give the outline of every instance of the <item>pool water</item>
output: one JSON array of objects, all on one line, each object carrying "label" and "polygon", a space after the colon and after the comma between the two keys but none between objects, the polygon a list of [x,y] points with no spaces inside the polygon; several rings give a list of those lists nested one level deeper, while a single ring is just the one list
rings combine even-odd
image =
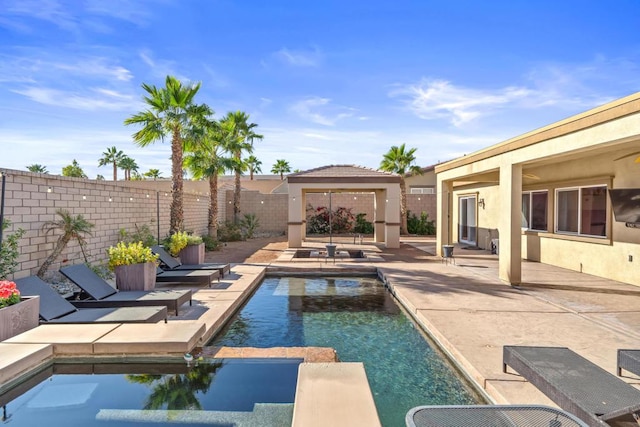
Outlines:
[{"label": "pool water", "polygon": [[85,364],[71,365],[59,364],[48,367],[20,385],[0,395],[1,421],[14,427],[52,426],[77,427],[106,426],[160,425],[201,426],[242,426],[255,425],[277,427],[291,424],[298,368],[302,359],[205,359],[187,366],[185,362],[166,364],[147,363],[141,364]]},{"label": "pool water", "polygon": [[448,363],[433,349],[400,308],[392,296],[376,278],[364,278],[268,277],[222,332],[208,344],[214,346],[251,347],[312,346],[331,347],[336,349],[339,359],[346,362],[363,361],[383,427],[405,426],[404,418],[408,410],[419,405],[446,405],[479,403],[478,399],[456,374]]}]

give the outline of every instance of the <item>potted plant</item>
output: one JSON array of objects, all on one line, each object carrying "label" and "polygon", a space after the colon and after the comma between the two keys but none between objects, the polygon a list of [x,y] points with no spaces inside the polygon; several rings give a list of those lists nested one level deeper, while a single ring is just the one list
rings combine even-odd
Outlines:
[{"label": "potted plant", "polygon": [[172,235],[169,240],[168,249],[172,256],[179,257],[182,264],[191,265],[204,263],[204,252],[205,246],[202,238],[199,236],[190,235],[185,232],[177,232]]},{"label": "potted plant", "polygon": [[108,267],[115,273],[116,281],[116,285],[119,290],[129,291],[138,290],[151,290],[155,288],[156,272],[158,255],[152,253],[151,248],[143,246],[142,242],[134,242],[130,243],[120,242],[114,247],[109,247],[107,251],[109,259]]},{"label": "potted plant", "polygon": [[0,282],[0,341],[5,340],[35,327],[39,325],[39,296],[22,297],[14,282],[5,280],[0,281]]}]

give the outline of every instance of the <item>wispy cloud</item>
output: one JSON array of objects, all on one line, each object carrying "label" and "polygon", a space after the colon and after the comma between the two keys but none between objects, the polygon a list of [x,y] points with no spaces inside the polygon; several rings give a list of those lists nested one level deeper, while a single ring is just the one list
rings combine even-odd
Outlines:
[{"label": "wispy cloud", "polygon": [[315,97],[311,97],[295,103],[291,108],[291,110],[302,118],[311,122],[327,126],[334,126],[339,120],[353,116],[354,112],[353,108],[332,105],[330,104],[331,100],[327,98]]},{"label": "wispy cloud", "polygon": [[92,88],[89,93],[82,94],[50,88],[34,87],[29,87],[21,90],[12,90],[12,92],[22,95],[37,103],[59,107],[93,111],[100,110],[129,110],[134,99],[131,95],[123,94],[108,89],[100,88]]},{"label": "wispy cloud", "polygon": [[284,62],[290,65],[300,67],[315,67],[319,66],[323,58],[322,54],[317,47],[312,50],[291,50],[287,48],[282,48],[274,54],[275,57]]},{"label": "wispy cloud", "polygon": [[86,0],[86,8],[87,12],[98,15],[102,15],[115,18],[129,22],[140,26],[144,26],[148,24],[151,13],[151,7],[147,7],[146,2],[139,0],[134,1],[126,0],[109,0],[107,3],[102,0]]},{"label": "wispy cloud", "polygon": [[78,23],[76,18],[58,0],[5,0],[3,4],[3,15],[8,16],[18,17],[22,16],[49,22],[65,30],[73,30],[77,28]]}]

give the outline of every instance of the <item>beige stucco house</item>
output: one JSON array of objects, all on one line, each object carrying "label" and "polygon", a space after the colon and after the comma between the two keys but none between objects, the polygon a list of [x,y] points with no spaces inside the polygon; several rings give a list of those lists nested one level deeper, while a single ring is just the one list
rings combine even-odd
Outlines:
[{"label": "beige stucco house", "polygon": [[492,242],[498,249],[500,279],[516,285],[521,282],[521,263],[523,259],[544,263],[633,284],[640,285],[640,227],[640,203],[640,180],[640,92],[618,100],[460,158],[436,166],[438,215],[437,247],[440,252],[443,244],[456,243],[490,249]]}]

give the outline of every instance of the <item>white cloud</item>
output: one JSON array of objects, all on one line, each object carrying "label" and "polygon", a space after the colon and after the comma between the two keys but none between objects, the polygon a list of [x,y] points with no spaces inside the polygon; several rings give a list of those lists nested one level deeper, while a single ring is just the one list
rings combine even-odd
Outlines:
[{"label": "white cloud", "polygon": [[106,2],[102,0],[86,0],[86,10],[90,13],[107,16],[130,22],[139,26],[147,25],[150,17],[150,9],[141,6],[146,2],[139,0],[134,1],[128,0],[110,0]]},{"label": "white cloud", "polygon": [[12,92],[23,95],[35,102],[42,104],[60,107],[93,111],[100,110],[129,110],[134,100],[132,96],[126,94],[122,94],[108,89],[98,88],[89,89],[94,93],[85,95],[57,89],[38,87],[29,87],[22,90],[12,90]]},{"label": "white cloud", "polygon": [[3,6],[3,10],[2,14],[6,16],[24,16],[49,22],[63,29],[70,30],[75,30],[78,24],[77,19],[56,0],[5,0]]},{"label": "white cloud", "polygon": [[327,98],[316,97],[312,97],[297,102],[289,108],[303,119],[326,126],[334,126],[339,120],[353,116],[354,108],[330,105],[331,100]]},{"label": "white cloud", "polygon": [[311,51],[291,50],[286,48],[282,48],[274,54],[275,57],[288,64],[293,66],[304,67],[315,67],[319,66],[322,60],[323,56],[317,48]]}]

